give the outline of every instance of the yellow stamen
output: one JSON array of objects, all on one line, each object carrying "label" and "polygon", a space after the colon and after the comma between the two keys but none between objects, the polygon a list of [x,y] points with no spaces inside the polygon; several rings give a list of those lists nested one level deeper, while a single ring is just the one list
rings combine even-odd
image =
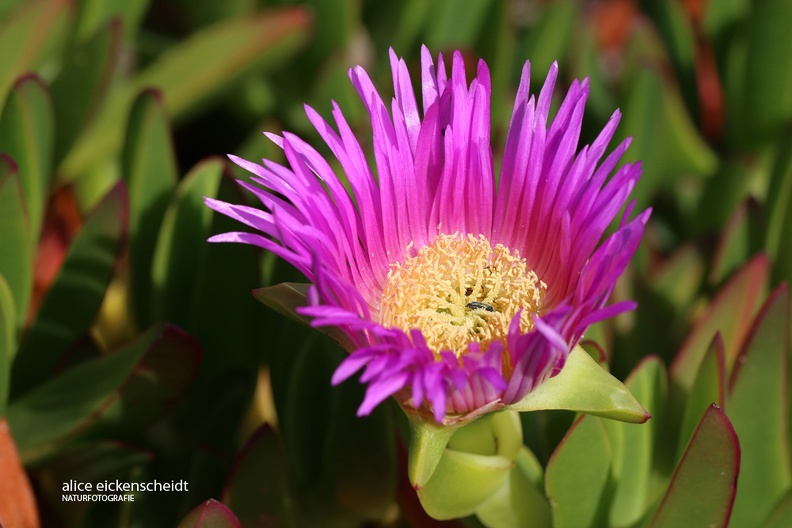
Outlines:
[{"label": "yellow stamen", "polygon": [[533,328],[533,315],[541,313],[546,289],[546,285],[528,268],[524,259],[501,244],[492,247],[484,236],[439,235],[434,241],[400,263],[392,264],[383,293],[380,315],[382,325],[399,327],[405,330],[416,328],[421,330],[432,350],[437,354],[442,350],[452,350],[458,357],[467,352],[469,342],[478,341],[483,351],[495,340],[505,341],[511,320],[521,308],[520,326],[523,333]]}]

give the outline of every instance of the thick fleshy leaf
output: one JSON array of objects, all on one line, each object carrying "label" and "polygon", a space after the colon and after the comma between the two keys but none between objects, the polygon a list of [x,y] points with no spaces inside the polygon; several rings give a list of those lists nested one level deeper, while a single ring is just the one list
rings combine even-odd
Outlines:
[{"label": "thick fleshy leaf", "polygon": [[39,528],[39,517],[33,492],[31,485],[21,461],[7,422],[4,418],[0,418],[0,475],[0,521],[4,526],[26,528]]},{"label": "thick fleshy leaf", "polygon": [[628,424],[612,421],[604,421],[603,424],[608,434],[613,453],[612,473],[615,484],[609,515],[609,526],[618,527],[632,526],[643,516],[656,498],[652,494],[652,480],[653,458],[657,436],[658,414],[662,411],[665,404],[667,378],[664,364],[655,356],[649,356],[642,361],[626,380],[626,386],[646,410],[652,414],[655,418],[642,425]]},{"label": "thick fleshy leaf", "polygon": [[705,311],[698,319],[694,327],[670,367],[671,380],[686,394],[690,391],[700,364],[716,332],[720,332],[723,338],[727,368],[730,370],[748,333],[750,322],[757,311],[766,291],[768,276],[768,262],[766,257],[759,255],[746,264],[724,285]]},{"label": "thick fleshy leaf", "polygon": [[776,506],[773,512],[762,527],[764,528],[786,528],[792,525],[792,490],[790,490],[780,502]]},{"label": "thick fleshy leaf", "polygon": [[773,275],[774,282],[783,280],[792,283],[792,246],[788,242],[792,237],[792,129],[785,131],[778,144],[767,196],[768,217],[765,242],[766,251],[774,264]]},{"label": "thick fleshy leaf", "polygon": [[678,459],[688,444],[704,411],[713,403],[717,404],[721,409],[725,409],[726,378],[725,354],[720,333],[716,333],[708,351],[701,363],[690,393],[686,399],[684,412],[679,430]]},{"label": "thick fleshy leaf", "polygon": [[425,39],[428,46],[434,49],[440,49],[452,46],[472,46],[475,42],[492,4],[492,0],[481,1],[470,4],[463,9],[453,0],[441,0],[431,3],[429,10],[429,19],[434,22],[427,26]]},{"label": "thick fleshy leaf", "polygon": [[55,141],[54,158],[56,164],[61,161],[88,122],[101,107],[108,89],[118,61],[123,25],[120,20],[115,20],[99,30],[88,40],[80,45],[69,54],[57,77],[51,83],[52,100],[57,124]]},{"label": "thick fleshy leaf", "polygon": [[712,269],[710,276],[710,283],[718,284],[735,271],[752,255],[758,252],[761,248],[756,246],[760,244],[764,234],[761,228],[759,217],[760,211],[754,201],[747,200],[735,208],[723,227],[720,239],[713,258]]},{"label": "thick fleshy leaf", "polygon": [[644,423],[650,416],[625,386],[596,363],[584,350],[577,346],[570,353],[563,368],[559,374],[541,384],[520,401],[507,407],[515,411],[560,410],[570,410],[632,423]]},{"label": "thick fleshy leaf", "polygon": [[[306,298],[310,284],[300,283],[281,283],[273,286],[255,289],[251,292],[256,299],[270,308],[299,322],[309,326],[311,318],[297,313],[296,308],[308,305]],[[335,327],[324,327],[316,329],[326,334],[348,352],[352,352],[354,348],[346,335]]]},{"label": "thick fleshy leaf", "polygon": [[71,441],[84,436],[103,432],[132,431],[138,430],[159,416],[179,398],[194,375],[200,355],[199,347],[193,339],[174,327],[164,326],[152,328],[128,346],[109,355],[82,364],[64,372],[13,401],[8,410],[8,418],[24,460],[29,462],[56,451]]},{"label": "thick fleshy leaf", "polygon": [[740,475],[740,492],[735,500],[732,521],[734,527],[758,526],[770,513],[775,504],[792,485],[792,471],[789,448],[789,404],[790,306],[787,286],[783,283],[771,294],[754,322],[753,328],[730,380],[731,391],[727,401],[729,417],[739,438],[743,454]]},{"label": "thick fleshy leaf", "polygon": [[178,177],[178,171],[172,143],[170,126],[161,93],[154,91],[144,91],[136,100],[129,115],[122,161],[123,174],[129,190],[129,250],[130,254],[132,295],[134,302],[134,314],[139,325],[144,326],[154,319],[149,312],[151,304],[151,270],[153,255],[166,210],[175,190]]},{"label": "thick fleshy leaf", "polygon": [[[728,525],[734,498],[737,488],[737,479],[740,468],[740,443],[728,419],[714,403],[704,414],[676,470],[663,499],[650,524],[652,528],[674,528],[682,526],[703,526],[724,527]],[[740,491],[744,489],[741,482]]]},{"label": "thick fleshy leaf", "polygon": [[15,332],[22,326],[32,290],[33,253],[30,229],[23,193],[15,163],[5,155],[0,154],[0,234],[0,273],[5,279],[13,299],[14,312],[18,315],[14,316]]},{"label": "thick fleshy leaf", "polygon": [[516,464],[509,473],[509,477],[501,488],[477,508],[476,515],[486,526],[496,526],[500,528],[549,528],[551,524],[551,516],[550,505],[542,489],[543,481],[542,477],[541,466],[534,456],[527,448],[523,447],[517,455]]},{"label": "thick fleshy leaf", "polygon": [[237,518],[231,510],[220,502],[210,499],[198,506],[187,515],[179,524],[177,528],[238,528],[240,524]]},{"label": "thick fleshy leaf", "polygon": [[[4,106],[0,120],[0,151],[10,156],[16,162],[33,240],[38,240],[50,185],[52,170],[52,154],[54,135],[53,110],[48,90],[43,82],[35,75],[27,75],[17,80]],[[27,305],[20,305],[20,309],[25,309]]]},{"label": "thick fleshy leaf", "polygon": [[1,272],[0,275],[0,417],[4,417],[9,392],[11,363],[16,350],[17,334],[16,312],[13,295],[10,288]]},{"label": "thick fleshy leaf", "polygon": [[[210,383],[229,369],[242,367],[249,372],[256,372],[262,357],[271,352],[271,347],[261,344],[273,342],[282,321],[269,321],[265,310],[261,309],[249,293],[250,288],[261,283],[259,267],[262,252],[253,246],[205,243],[202,249],[204,256],[197,264],[194,278],[190,323],[186,328],[201,344],[205,352],[204,362],[201,371],[201,380]],[[231,202],[239,199],[239,189],[231,178],[224,177],[220,183],[218,199]],[[233,221],[221,215],[212,215],[210,233],[229,231]],[[289,343],[289,351],[294,349],[294,343]]]},{"label": "thick fleshy leaf", "polygon": [[20,3],[12,12],[5,16],[0,24],[0,49],[5,50],[4,58],[0,63],[0,101],[4,100],[7,93],[16,78],[24,73],[32,70],[50,53],[58,49],[65,35],[65,29],[70,18],[73,3],[66,0],[29,0]]},{"label": "thick fleshy leaf", "polygon": [[277,433],[266,423],[253,434],[237,457],[226,482],[222,501],[237,514],[243,526],[257,526],[256,519],[267,519],[273,522],[273,526],[289,526],[292,514],[290,509],[292,498],[289,491],[284,451]]},{"label": "thick fleshy leaf", "polygon": [[599,418],[592,416],[583,416],[577,420],[557,448],[547,465],[545,482],[546,490],[552,509],[553,527],[558,528],[576,527],[581,528],[607,525],[606,512],[602,504],[607,498],[612,457],[612,451],[608,436]]},{"label": "thick fleshy leaf", "polygon": [[118,183],[97,206],[87,219],[82,229],[72,243],[60,272],[44,300],[36,318],[22,342],[13,366],[12,394],[17,395],[28,390],[52,374],[58,361],[69,346],[90,327],[95,320],[114,270],[116,259],[125,238],[127,215],[127,193],[123,183]]},{"label": "thick fleshy leaf", "polygon": [[152,320],[165,320],[183,326],[189,325],[196,294],[196,277],[204,259],[208,245],[205,241],[209,237],[212,220],[211,210],[203,205],[203,196],[217,196],[224,166],[223,160],[215,158],[200,163],[180,182],[173,200],[164,216],[154,254],[151,272],[153,290],[150,308]]},{"label": "thick fleshy leaf", "polygon": [[78,13],[78,17],[75,24],[75,37],[79,42],[89,39],[114,19],[122,21],[125,40],[131,41],[137,33],[139,25],[150,6],[151,0],[130,0],[123,2],[107,2],[103,0],[81,0],[80,4],[81,8]]},{"label": "thick fleshy leaf", "polygon": [[574,22],[579,13],[577,3],[573,0],[564,0],[543,6],[540,17],[530,32],[525,32],[525,41],[518,44],[519,56],[530,57],[532,82],[541,84],[544,80],[544,76],[553,62],[566,56],[566,52],[572,41],[573,28],[577,25]]},{"label": "thick fleshy leaf", "polygon": [[[293,332],[282,332],[282,355],[289,355],[290,365],[285,365],[284,358],[274,358],[272,366],[273,389],[280,427],[294,489],[300,491],[295,499],[300,511],[306,510],[304,523],[319,522],[325,517],[345,522],[381,519],[393,501],[396,477],[395,451],[392,423],[387,408],[379,408],[366,417],[356,417],[356,411],[364,397],[364,386],[360,384],[347,384],[337,387],[330,386],[330,379],[344,353],[330,341],[311,331],[299,350],[294,350],[295,344],[305,332],[291,324]],[[274,384],[278,378],[283,378],[286,386]]]},{"label": "thick fleshy leaf", "polygon": [[751,94],[744,98],[747,134],[747,139],[762,139],[770,137],[792,118],[792,92],[788,89],[792,84],[792,55],[777,44],[788,38],[788,26],[786,21],[792,18],[792,3],[775,0],[759,0],[751,3],[751,15],[748,19],[748,44],[745,74],[745,94]]},{"label": "thick fleshy leaf", "polygon": [[170,50],[140,74],[136,81],[120,87],[112,93],[107,108],[80,139],[61,167],[64,177],[69,180],[104,162],[121,147],[123,130],[118,124],[123,122],[132,100],[142,89],[154,86],[163,94],[163,100],[169,114],[176,119],[197,108],[208,100],[252,71],[270,68],[282,62],[295,52],[308,35],[311,20],[303,8],[292,8],[262,12],[256,15],[226,20],[200,31]]}]

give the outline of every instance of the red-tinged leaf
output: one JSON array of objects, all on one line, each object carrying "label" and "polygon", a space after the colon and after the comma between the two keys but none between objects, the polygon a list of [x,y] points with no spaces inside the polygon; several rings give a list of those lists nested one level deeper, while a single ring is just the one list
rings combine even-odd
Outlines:
[{"label": "red-tinged leaf", "polygon": [[[0,274],[5,278],[13,299],[15,315],[15,334],[24,323],[24,314],[32,292],[32,240],[24,196],[16,165],[12,159],[0,153],[0,234]],[[16,351],[8,351],[12,354]]]},{"label": "red-tinged leaf", "polygon": [[764,296],[768,275],[768,263],[766,257],[760,255],[753,259],[739,270],[720,291],[707,309],[698,320],[670,367],[671,378],[684,395],[690,391],[700,364],[716,332],[720,331],[723,337],[727,368],[731,369],[749,330],[749,325]]},{"label": "red-tinged leaf", "polygon": [[57,125],[54,157],[56,165],[62,160],[84,127],[101,107],[120,57],[120,47],[123,23],[120,19],[115,19],[94,34],[90,40],[81,44],[68,55],[58,75],[51,83],[52,96]]},{"label": "red-tinged leaf", "polygon": [[737,487],[737,479],[740,468],[740,444],[729,420],[717,406],[713,404],[707,410],[701,420],[683,456],[678,465],[664,497],[651,522],[651,528],[677,528],[683,526],[727,527]]},{"label": "red-tinged leaf", "polygon": [[8,409],[8,418],[24,461],[30,462],[57,451],[76,439],[116,432],[138,431],[170,408],[178,399],[194,376],[200,356],[198,344],[184,332],[172,326],[153,327],[128,346],[111,354],[86,362],[68,370],[12,401]]},{"label": "red-tinged leaf", "polygon": [[602,526],[607,523],[602,505],[606,498],[612,458],[612,452],[609,440],[600,418],[592,416],[583,416],[577,420],[559,445],[548,463],[545,482],[546,492],[552,508],[553,526],[557,528]]},{"label": "red-tinged leaf", "polygon": [[3,108],[0,120],[0,151],[12,157],[17,165],[22,191],[24,196],[26,213],[30,224],[30,231],[33,241],[38,240],[41,227],[52,174],[52,155],[54,135],[54,116],[48,88],[40,78],[32,74],[27,74],[17,80]]},{"label": "red-tinged leaf", "polygon": [[769,297],[755,321],[748,340],[730,380],[730,394],[727,398],[729,416],[740,439],[743,454],[739,493],[734,503],[733,526],[758,526],[770,513],[775,504],[792,485],[792,468],[790,464],[789,417],[789,370],[790,336],[789,326],[790,312],[788,288],[783,283]]},{"label": "red-tinged leaf", "polygon": [[3,59],[0,63],[0,100],[4,99],[7,91],[17,77],[37,67],[47,54],[59,49],[60,40],[65,36],[65,27],[69,21],[74,2],[67,0],[27,0],[21,3],[0,21],[0,50],[4,50]]},{"label": "red-tinged leaf", "polygon": [[229,475],[223,491],[223,502],[237,514],[242,525],[248,528],[278,526],[289,526],[292,513],[290,509],[291,499],[289,491],[285,463],[285,455],[279,436],[269,425],[265,424],[253,434],[239,454]]},{"label": "red-tinged leaf", "polygon": [[679,430],[678,457],[682,454],[697,426],[699,418],[706,409],[714,402],[725,410],[726,378],[725,356],[721,334],[717,332],[713,341],[699,368],[694,384],[686,401],[681,426]]},{"label": "red-tinged leaf", "polygon": [[[297,313],[296,308],[308,305],[306,298],[310,284],[296,283],[281,283],[273,286],[255,289],[251,292],[257,300],[274,310],[310,327],[311,318]],[[335,327],[324,327],[316,329],[327,335],[347,352],[351,352],[355,349],[346,335]]]},{"label": "red-tinged leaf", "polygon": [[10,433],[8,424],[4,418],[0,422],[0,526],[11,528],[36,528],[40,525],[34,495],[27,476],[21,462],[13,439]]},{"label": "red-tinged leaf", "polygon": [[177,528],[239,528],[240,524],[237,518],[231,510],[220,502],[210,499],[200,505],[191,511],[180,523]]},{"label": "red-tinged leaf", "polygon": [[121,85],[111,93],[106,109],[81,137],[62,164],[61,171],[67,179],[71,179],[104,162],[118,150],[122,142],[122,123],[133,99],[142,89],[154,86],[162,93],[169,114],[177,119],[194,110],[253,71],[267,70],[283,62],[296,51],[309,35],[311,24],[311,17],[303,7],[264,11],[248,16],[224,20],[203,29],[173,47],[145,69],[134,82]]},{"label": "red-tinged leaf", "polygon": [[56,281],[47,294],[35,320],[21,345],[13,366],[12,385],[12,397],[23,393],[44,380],[53,373],[54,367],[68,347],[91,326],[97,315],[114,271],[117,257],[124,241],[126,230],[127,195],[125,186],[121,182],[110,191],[89,216],[80,232],[74,240]]}]

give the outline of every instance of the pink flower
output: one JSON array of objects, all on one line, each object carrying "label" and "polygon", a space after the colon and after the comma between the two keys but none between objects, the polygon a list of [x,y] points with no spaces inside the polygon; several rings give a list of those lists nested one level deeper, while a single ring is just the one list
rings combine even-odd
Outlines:
[{"label": "pink flower", "polygon": [[[592,145],[577,151],[584,108],[589,91],[588,80],[573,82],[553,122],[547,123],[558,67],[552,66],[537,99],[529,93],[530,63],[524,66],[505,145],[499,181],[495,178],[490,140],[490,76],[486,64],[480,60],[476,77],[468,86],[461,53],[454,53],[450,80],[441,55],[436,68],[428,49],[422,48],[422,115],[418,108],[406,64],[390,51],[395,95],[389,111],[362,67],[350,69],[350,77],[371,117],[375,163],[372,168],[337,105],[333,105],[334,128],[308,106],[306,114],[341,165],[344,175],[337,174],[317,151],[293,134],[267,136],[284,150],[289,167],[266,160],[260,165],[231,156],[233,161],[252,173],[253,184],[241,182],[264,206],[260,209],[207,199],[208,206],[243,223],[261,233],[224,233],[209,240],[253,244],[273,252],[295,266],[313,283],[301,314],[311,316],[314,327],[336,326],[346,334],[354,347],[332,377],[335,385],[363,369],[360,380],[369,386],[358,414],[364,415],[393,395],[406,411],[433,415],[436,421],[448,423],[513,404],[563,368],[566,359],[589,325],[635,307],[633,301],[605,306],[615,283],[638,247],[650,210],[629,219],[633,203],[628,204],[617,231],[600,244],[604,232],[622,208],[640,175],[639,163],[615,169],[630,140],[626,140],[601,161],[621,116],[617,110]],[[348,179],[350,193],[341,182]]]}]

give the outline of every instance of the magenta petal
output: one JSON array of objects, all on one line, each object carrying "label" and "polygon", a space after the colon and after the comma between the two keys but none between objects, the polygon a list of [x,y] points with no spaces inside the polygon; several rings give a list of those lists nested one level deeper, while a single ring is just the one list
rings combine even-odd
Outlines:
[{"label": "magenta petal", "polygon": [[[635,307],[631,300],[607,305],[612,290],[639,245],[650,210],[639,212],[632,218],[634,203],[625,204],[641,173],[640,163],[619,165],[631,140],[609,147],[622,115],[617,110],[590,146],[579,145],[589,87],[588,79],[572,82],[551,120],[551,106],[557,91],[558,63],[553,63],[537,95],[530,92],[530,62],[524,64],[502,153],[493,153],[490,139],[492,86],[488,66],[480,60],[469,84],[462,53],[452,53],[450,75],[442,56],[433,57],[424,45],[420,52],[420,93],[415,93],[406,61],[389,50],[394,98],[384,101],[365,69],[357,66],[348,75],[369,116],[371,135],[359,140],[337,104],[331,103],[329,122],[308,105],[305,114],[335,160],[328,160],[304,140],[289,132],[265,135],[284,151],[286,165],[265,160],[260,164],[229,156],[232,161],[252,174],[241,187],[252,196],[255,206],[231,204],[207,197],[205,205],[253,231],[217,234],[209,241],[254,244],[294,265],[313,284],[299,313],[310,318],[313,326],[335,326],[350,352],[329,380],[335,386],[358,373],[367,390],[358,414],[368,414],[385,399],[399,392],[400,403],[420,407],[440,422],[447,418],[517,401],[562,368],[568,355],[589,325]],[[488,343],[473,341],[463,351],[431,350],[420,328],[395,328],[382,323],[382,298],[393,267],[435,240],[438,233],[481,236],[520,255],[548,286],[541,313],[530,314],[534,328],[524,332],[519,313],[512,315],[507,335]],[[615,232],[604,238],[620,211],[624,211]],[[500,175],[494,174],[494,159],[502,158]]]}]

